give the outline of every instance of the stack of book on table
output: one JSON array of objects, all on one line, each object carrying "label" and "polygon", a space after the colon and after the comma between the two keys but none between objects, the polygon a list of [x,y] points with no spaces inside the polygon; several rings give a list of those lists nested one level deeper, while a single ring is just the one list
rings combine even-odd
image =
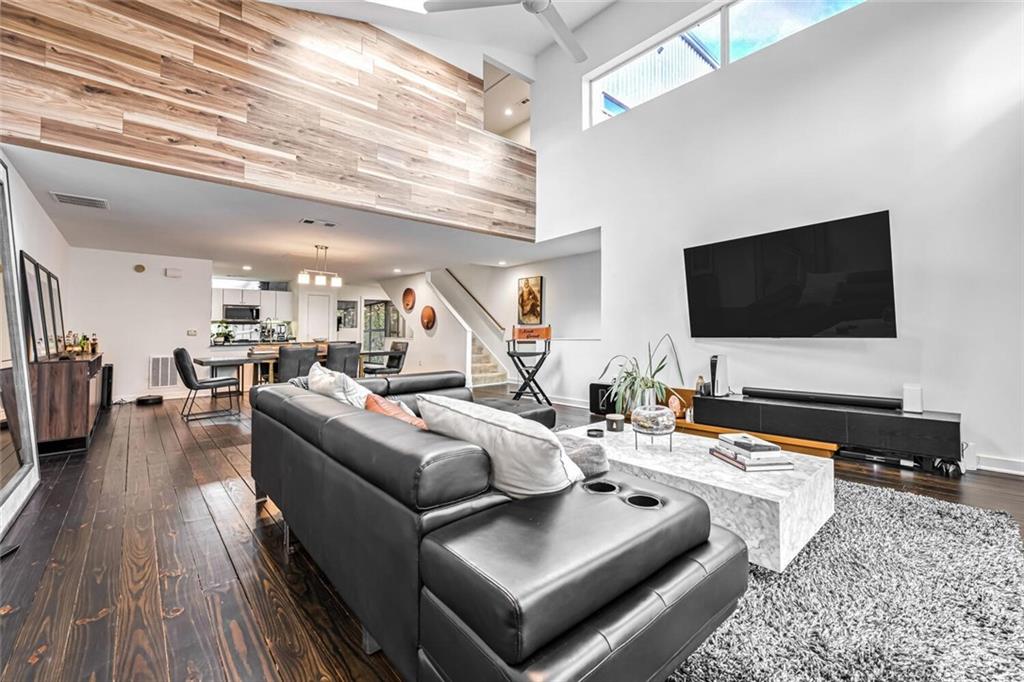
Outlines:
[{"label": "stack of book on table", "polygon": [[745,433],[720,434],[718,441],[710,450],[711,455],[735,467],[747,472],[760,471],[777,471],[794,469],[792,461],[781,452],[781,448],[777,445]]}]

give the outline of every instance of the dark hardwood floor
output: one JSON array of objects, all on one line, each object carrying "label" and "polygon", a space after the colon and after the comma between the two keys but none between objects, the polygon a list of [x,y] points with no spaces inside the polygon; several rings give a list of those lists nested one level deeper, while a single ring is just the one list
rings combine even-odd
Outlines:
[{"label": "dark hardwood floor", "polygon": [[[249,465],[250,425],[247,406],[241,419],[220,419],[186,424],[178,417],[179,400],[155,407],[116,406],[102,420],[89,454],[45,459],[41,465],[42,483],[4,541],[22,546],[0,564],[0,663],[3,680],[43,679],[142,680],[398,680],[383,654],[364,655],[359,624],[302,548],[288,559],[282,549],[281,515],[271,502],[257,509]],[[957,480],[850,462],[837,462],[837,475],[843,479],[896,488],[956,502],[1008,511],[1024,522],[1024,484],[1016,477],[976,472]],[[586,410],[558,406],[559,424],[578,425],[592,420]]]}]

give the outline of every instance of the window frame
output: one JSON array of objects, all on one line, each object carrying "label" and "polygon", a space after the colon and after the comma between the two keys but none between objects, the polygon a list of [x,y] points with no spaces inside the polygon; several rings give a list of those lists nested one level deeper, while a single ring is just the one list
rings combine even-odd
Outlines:
[{"label": "window frame", "polygon": [[[615,116],[597,117],[602,110],[604,92],[594,87],[595,83],[614,71],[624,67],[669,40],[688,31],[716,14],[720,14],[720,65],[710,73],[719,71],[733,63],[730,51],[730,7],[743,0],[713,0],[669,26],[584,74],[582,78],[582,127],[584,131],[612,118],[617,118],[631,109]],[[699,78],[698,77],[682,83],[635,106],[640,106]],[[854,8],[851,6],[805,27],[796,32],[802,31]],[[789,37],[785,37],[763,47],[768,47]],[[862,0],[857,4],[866,4],[872,0]]]},{"label": "window frame", "polygon": [[[587,104],[583,108],[583,130],[588,129],[607,119],[595,120],[595,114],[600,110],[602,93],[593,87],[594,83],[613,71],[623,67],[665,42],[706,20],[726,8],[737,0],[714,0],[653,35],[583,75],[582,82],[582,100]],[[720,23],[722,28],[722,46],[720,56],[721,63],[719,70],[728,62],[728,27],[727,14],[723,13]]]}]

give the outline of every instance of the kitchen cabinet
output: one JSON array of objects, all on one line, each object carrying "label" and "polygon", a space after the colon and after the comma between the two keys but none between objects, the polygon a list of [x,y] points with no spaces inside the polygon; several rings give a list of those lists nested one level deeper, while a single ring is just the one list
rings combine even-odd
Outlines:
[{"label": "kitchen cabinet", "polygon": [[274,320],[278,319],[277,312],[277,299],[276,294],[279,292],[269,291],[260,291],[260,300],[259,302],[261,319],[270,319]]},{"label": "kitchen cabinet", "polygon": [[223,319],[224,290],[221,288],[212,288],[211,305],[211,321],[218,321]]},{"label": "kitchen cabinet", "polygon": [[275,319],[283,321],[294,321],[294,309],[293,296],[292,292],[286,291],[274,292],[276,300],[276,315]]},{"label": "kitchen cabinet", "polygon": [[[254,289],[241,290],[241,305],[259,306],[261,302],[261,291]],[[261,313],[261,316],[265,317],[266,316]]]},{"label": "kitchen cabinet", "polygon": [[242,295],[244,290],[236,289],[223,289],[223,305],[243,305]]}]

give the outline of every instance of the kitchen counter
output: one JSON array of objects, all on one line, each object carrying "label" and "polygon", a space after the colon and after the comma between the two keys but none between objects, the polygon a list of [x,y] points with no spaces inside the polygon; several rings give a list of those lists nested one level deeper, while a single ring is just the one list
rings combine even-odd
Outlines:
[{"label": "kitchen counter", "polygon": [[297,342],[293,340],[291,341],[269,342],[247,341],[236,341],[225,344],[210,344],[209,348],[245,348],[253,346],[277,346],[295,343]]}]

